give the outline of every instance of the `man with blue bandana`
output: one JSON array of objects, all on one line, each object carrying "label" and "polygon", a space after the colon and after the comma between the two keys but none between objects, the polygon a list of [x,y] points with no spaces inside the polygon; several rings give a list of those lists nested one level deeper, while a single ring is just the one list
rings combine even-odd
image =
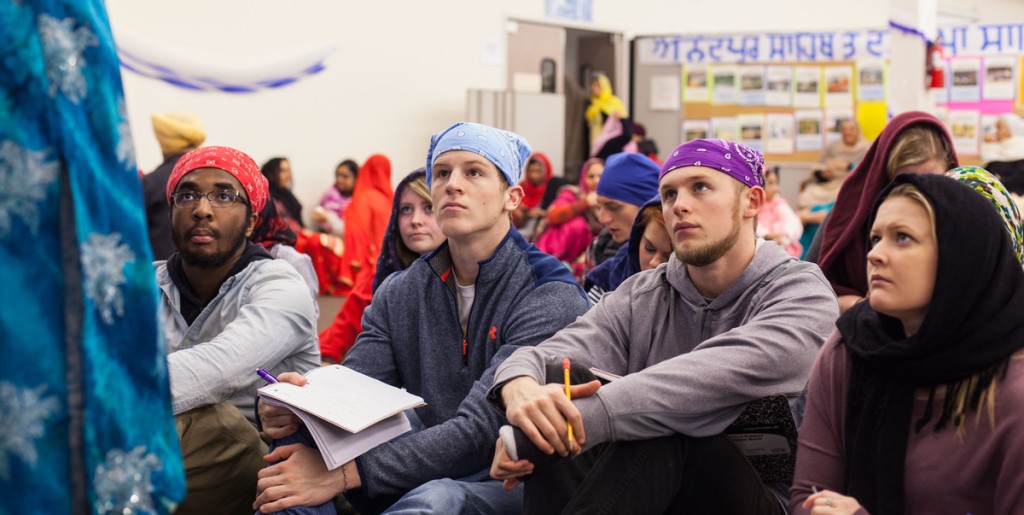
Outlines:
[{"label": "man with blue bandana", "polygon": [[[518,347],[537,345],[587,311],[587,301],[567,268],[523,239],[509,219],[524,194],[519,182],[530,151],[525,139],[513,133],[474,123],[458,123],[432,137],[427,158],[427,175],[437,222],[448,241],[401,273],[393,274],[382,284],[363,317],[363,331],[343,365],[423,397],[428,404],[415,411],[424,428],[379,446],[334,471],[327,471],[318,451],[298,444],[280,447],[268,456],[268,461],[285,460],[262,471],[255,506],[265,513],[297,506],[318,505],[343,492],[361,513],[382,511],[430,513],[520,513],[522,491],[504,492],[500,482],[489,479],[487,471],[503,416],[487,404],[485,393],[493,381],[495,369]],[[277,439],[294,433],[300,421],[289,412],[262,404],[260,414],[266,434]],[[298,375],[286,374],[279,379],[303,385]]]}]

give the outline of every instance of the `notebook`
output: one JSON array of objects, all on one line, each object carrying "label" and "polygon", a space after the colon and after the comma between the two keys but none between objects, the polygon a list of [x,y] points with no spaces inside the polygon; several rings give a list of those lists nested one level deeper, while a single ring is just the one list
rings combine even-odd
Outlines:
[{"label": "notebook", "polygon": [[315,368],[305,375],[309,383],[301,387],[287,383],[270,384],[258,390],[259,395],[265,403],[289,408],[302,420],[315,440],[328,468],[332,470],[377,446],[411,430],[411,425],[404,411],[426,405],[422,398],[340,365]]}]

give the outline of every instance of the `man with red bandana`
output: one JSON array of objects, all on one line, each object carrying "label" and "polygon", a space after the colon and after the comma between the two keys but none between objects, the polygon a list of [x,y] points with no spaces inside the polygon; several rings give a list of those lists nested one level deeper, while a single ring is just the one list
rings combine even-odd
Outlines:
[{"label": "man with red bandana", "polygon": [[226,513],[254,498],[256,478],[265,449],[252,423],[256,390],[263,382],[254,372],[261,367],[275,375],[294,370],[304,372],[320,365],[314,305],[305,282],[288,262],[273,259],[263,246],[249,242],[259,214],[268,200],[268,184],[253,160],[242,152],[226,147],[204,147],[185,154],[177,163],[166,186],[175,252],[166,262],[155,262],[156,275],[162,298],[160,312],[167,341],[172,400],[184,457],[189,490],[183,506],[188,511]]}]

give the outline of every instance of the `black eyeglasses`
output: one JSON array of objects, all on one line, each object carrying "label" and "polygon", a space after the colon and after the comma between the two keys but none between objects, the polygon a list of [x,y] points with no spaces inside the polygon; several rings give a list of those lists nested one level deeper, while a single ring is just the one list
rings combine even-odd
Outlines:
[{"label": "black eyeglasses", "polygon": [[176,191],[171,194],[171,198],[175,206],[186,208],[193,208],[197,206],[202,198],[207,198],[212,206],[216,208],[224,208],[229,207],[238,201],[246,204],[246,200],[239,191],[223,189],[224,190],[215,190],[204,194],[195,191],[185,190]]}]

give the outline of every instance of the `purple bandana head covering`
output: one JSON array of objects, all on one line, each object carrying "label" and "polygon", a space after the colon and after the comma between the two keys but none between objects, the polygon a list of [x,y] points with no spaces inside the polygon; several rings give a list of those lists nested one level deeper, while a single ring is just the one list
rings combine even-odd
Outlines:
[{"label": "purple bandana head covering", "polygon": [[698,139],[681,144],[672,153],[662,166],[659,176],[659,182],[667,173],[681,167],[702,166],[718,170],[732,177],[749,187],[764,187],[764,180],[762,172],[764,163],[763,153],[738,143],[719,139]]}]

